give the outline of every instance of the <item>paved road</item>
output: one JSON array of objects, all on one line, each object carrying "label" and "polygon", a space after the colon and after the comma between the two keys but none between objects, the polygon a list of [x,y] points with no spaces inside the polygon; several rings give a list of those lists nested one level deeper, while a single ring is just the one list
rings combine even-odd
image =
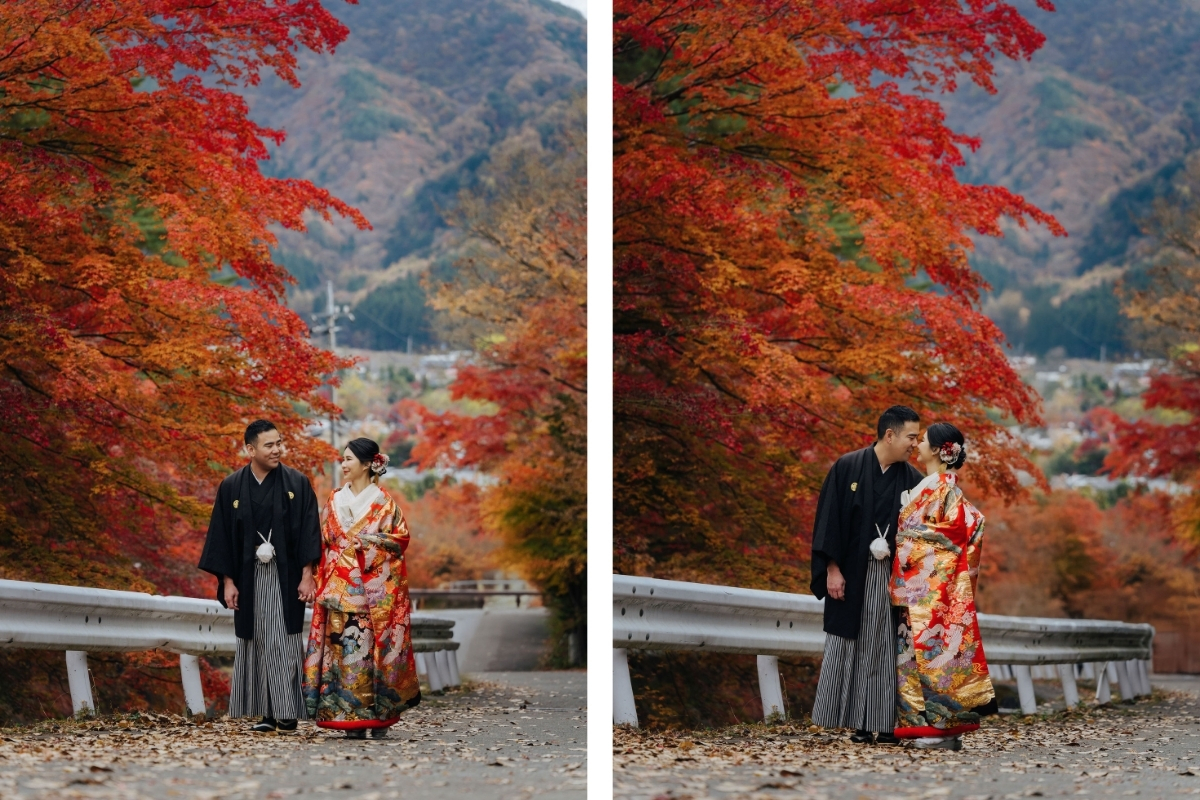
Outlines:
[{"label": "paved road", "polygon": [[1152,675],[1151,680],[1153,687],[1168,692],[1176,692],[1200,697],[1200,675]]},{"label": "paved road", "polygon": [[440,609],[428,611],[428,615],[454,620],[453,638],[460,643],[458,661],[461,671],[468,673],[491,671],[530,671],[538,668],[547,648],[549,633],[549,614],[543,606],[527,609],[484,608],[480,609]]},{"label": "paved road", "polygon": [[614,736],[614,790],[620,800],[774,799],[957,798],[964,800],[1062,796],[1171,798],[1200,795],[1200,711],[1196,694],[1200,684],[1196,677],[1164,676],[1154,684],[1173,690],[1131,705],[1120,704],[1081,712],[1052,712],[1028,719],[1010,715],[990,719],[983,729],[964,738],[965,750],[956,753],[854,745],[844,737],[800,726],[747,726],[688,735],[616,730]]},{"label": "paved road", "polygon": [[0,798],[162,800],[173,798],[200,800],[301,797],[424,800],[448,798],[582,800],[586,797],[586,672],[482,673],[471,677],[477,684],[441,697],[431,697],[404,716],[387,740],[349,741],[305,723],[296,735],[264,736],[246,733],[244,722],[224,720],[199,726],[178,718],[104,720],[42,724],[33,728],[0,729]]}]

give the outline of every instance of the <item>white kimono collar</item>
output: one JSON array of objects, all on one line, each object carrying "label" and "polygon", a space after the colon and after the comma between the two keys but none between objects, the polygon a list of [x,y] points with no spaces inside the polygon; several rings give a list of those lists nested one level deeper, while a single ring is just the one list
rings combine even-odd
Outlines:
[{"label": "white kimono collar", "polygon": [[362,519],[376,501],[381,497],[382,493],[378,486],[373,483],[369,484],[362,492],[355,497],[348,482],[334,494],[334,504],[339,516],[339,520],[344,529],[348,529]]},{"label": "white kimono collar", "polygon": [[931,488],[939,482],[942,476],[946,476],[956,483],[957,477],[954,473],[946,471],[947,472],[937,472],[929,474],[918,484],[911,490],[902,491],[901,496],[901,508],[907,507],[911,500],[919,496],[926,488]]}]

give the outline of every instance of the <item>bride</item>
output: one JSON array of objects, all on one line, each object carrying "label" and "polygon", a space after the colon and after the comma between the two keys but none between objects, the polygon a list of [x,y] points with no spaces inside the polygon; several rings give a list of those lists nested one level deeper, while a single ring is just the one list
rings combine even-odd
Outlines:
[{"label": "bride", "polygon": [[346,483],[334,492],[322,513],[322,550],[312,622],[304,667],[304,687],[308,713],[319,727],[345,731],[348,738],[383,737],[405,709],[415,706],[421,699],[411,642],[411,607],[404,554],[411,537],[399,505],[377,484],[389,461],[373,440],[361,438],[350,441],[344,452],[341,467]]},{"label": "bride", "polygon": [[961,734],[978,728],[979,717],[996,711],[995,697],[980,637],[975,601],[984,517],[965,497],[958,483],[957,471],[967,460],[963,433],[947,422],[929,426],[917,450],[928,476],[912,490],[901,494],[901,509],[891,581],[892,604],[898,612],[898,654],[897,737],[912,739],[918,748],[961,749]]}]

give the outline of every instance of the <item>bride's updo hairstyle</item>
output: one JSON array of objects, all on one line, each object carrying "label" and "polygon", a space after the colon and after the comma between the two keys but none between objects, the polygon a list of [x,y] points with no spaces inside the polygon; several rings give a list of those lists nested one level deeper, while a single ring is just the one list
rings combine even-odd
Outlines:
[{"label": "bride's updo hairstyle", "polygon": [[955,426],[949,423],[939,422],[929,426],[926,433],[930,449],[936,453],[942,452],[944,447],[948,451],[952,451],[954,444],[958,446],[957,457],[948,462],[944,456],[942,460],[949,469],[958,469],[965,463],[967,455],[964,436]]},{"label": "bride's updo hairstyle", "polygon": [[357,438],[347,443],[347,447],[361,463],[368,467],[371,474],[371,480],[377,483],[380,476],[386,470],[386,466],[374,463],[380,452],[379,444],[368,438]]}]

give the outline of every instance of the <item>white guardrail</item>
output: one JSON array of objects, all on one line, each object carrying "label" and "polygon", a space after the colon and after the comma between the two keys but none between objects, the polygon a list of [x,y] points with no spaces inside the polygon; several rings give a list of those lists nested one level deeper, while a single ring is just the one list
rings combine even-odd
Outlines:
[{"label": "white guardrail", "polygon": [[[197,655],[232,655],[236,648],[233,613],[213,600],[6,580],[0,580],[0,647],[13,648],[65,650],[74,712],[95,712],[86,657],[88,651],[138,651],[161,649],[180,654],[180,668],[186,703],[191,714],[206,713]],[[412,642],[419,674],[426,677],[432,692],[461,684],[456,654],[460,643],[452,641],[454,621],[414,613],[412,619]],[[306,629],[311,620],[311,609],[306,611]]]},{"label": "white guardrail", "polygon": [[[627,650],[694,650],[757,655],[764,719],[783,714],[785,709],[778,668],[778,656],[823,654],[823,601],[808,595],[613,575],[614,723],[637,725],[637,715],[627,658]],[[1097,680],[1096,700],[1109,703],[1114,683],[1122,699],[1151,694],[1148,668],[1154,632],[1151,625],[1091,620],[1027,618],[979,614],[980,629],[990,669],[1000,679],[1016,678],[1022,713],[1035,714],[1037,706],[1033,678],[1060,678],[1068,705],[1080,702],[1075,677]]]}]

